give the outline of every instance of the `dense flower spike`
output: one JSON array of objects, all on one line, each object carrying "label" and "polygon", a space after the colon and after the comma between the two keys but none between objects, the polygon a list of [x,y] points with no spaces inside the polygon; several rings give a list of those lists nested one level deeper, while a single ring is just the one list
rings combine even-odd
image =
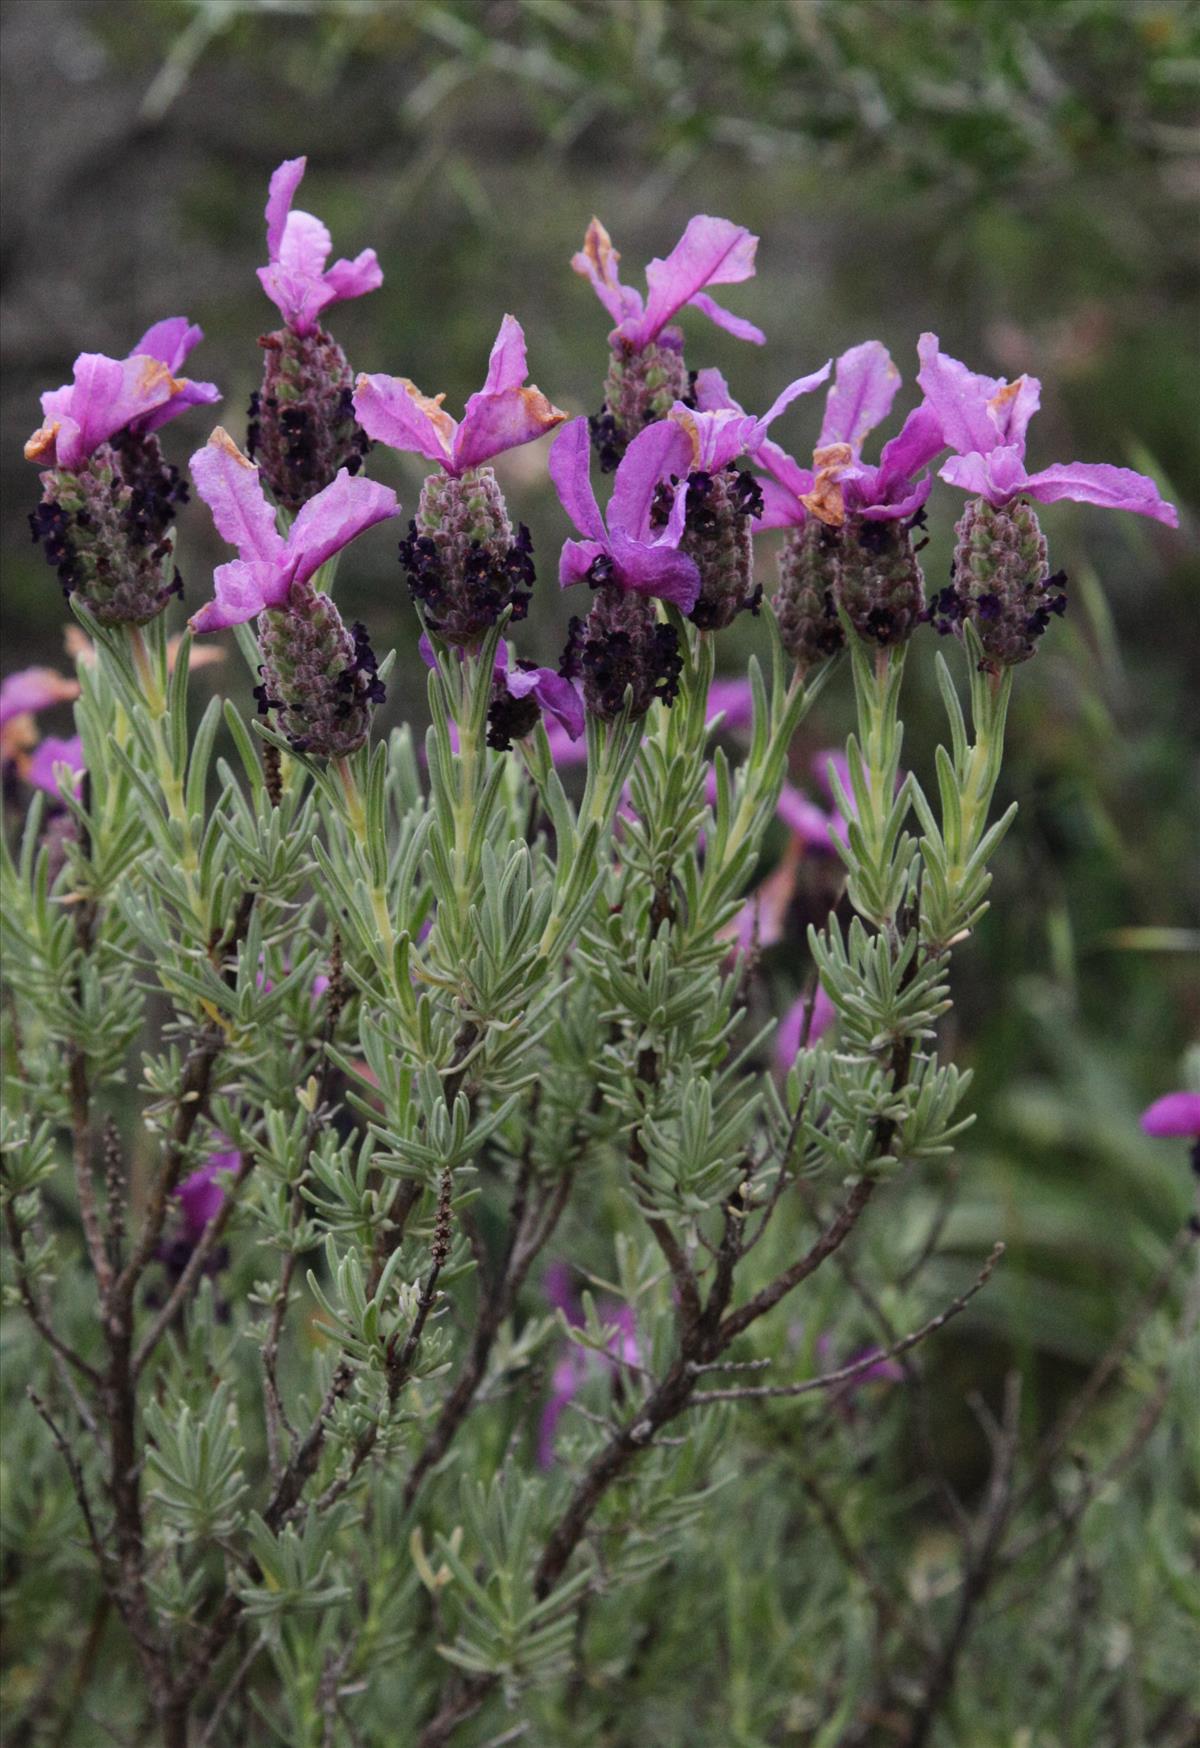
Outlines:
[{"label": "dense flower spike", "polygon": [[1030,658],[1052,615],[1066,610],[1065,575],[1050,575],[1045,541],[1029,498],[1048,504],[1064,498],[1138,513],[1173,527],[1179,526],[1177,513],[1145,475],[1107,464],[1063,463],[1031,474],[1024,461],[1027,427],[1040,402],[1040,381],[1024,376],[1011,383],[975,373],[941,351],[937,335],[925,332],[918,343],[921,362],[918,380],[954,453],[940,468],[940,477],[973,495],[959,524],[951,584],[934,601],[932,618],[939,631],[958,630],[965,619],[973,621],[991,669],[1012,665]]},{"label": "dense flower spike", "polygon": [[214,572],[215,596],[191,621],[193,631],[204,632],[240,624],[258,616],[263,682],[258,691],[260,710],[277,709],[281,728],[296,749],[323,757],[342,757],[366,740],[371,705],[384,699],[365,629],[357,624],[348,632],[331,599],[313,586],[312,578],[324,563],[366,529],[399,513],[394,492],[378,483],[350,477],[345,471],[301,509],[286,538],[277,531],[274,512],[261,490],[258,471],[220,427],[191,463],[198,491],[211,508],[219,533],[238,548],[239,557]]},{"label": "dense flower spike", "polygon": [[353,375],[340,345],[320,327],[300,336],[288,327],[259,339],[265,355],[262,385],[250,398],[247,449],[277,501],[292,514],[332,481],[343,467],[352,475],[358,472],[371,443],[353,416]]},{"label": "dense flower spike", "polygon": [[561,502],[584,539],[565,542],[560,561],[559,586],[568,587],[586,580],[596,593],[587,621],[575,619],[563,670],[582,679],[588,709],[606,721],[621,711],[626,690],[631,687],[633,715],[642,716],[656,698],[672,701],[682,667],[675,628],[659,623],[652,603],[655,596],[690,613],[700,593],[700,575],[694,559],[678,550],[683,535],[688,491],[686,480],[676,484],[666,526],[652,539],[651,519],[658,486],[680,451],[681,432],[665,421],[648,428],[631,443],[617,471],[606,524],[595,499],[589,478],[590,440],[585,418],[568,423],[556,440],[550,455],[550,472]]},{"label": "dense flower spike", "polygon": [[685,306],[696,308],[734,336],[761,345],[766,338],[756,326],[731,314],[707,295],[705,286],[740,282],[753,276],[758,239],[744,228],[720,218],[698,215],[690,221],[680,241],[665,260],[654,258],[646,269],[648,296],[621,284],[618,272],[619,257],[604,226],[593,217],[581,249],[572,259],[573,270],[587,277],[616,325],[609,336],[611,353],[603,411],[590,422],[603,472],[613,471],[630,440],[649,424],[666,416],[674,402],[689,398],[689,378],[683,358],[683,335],[671,320]]},{"label": "dense flower spike", "polygon": [[518,320],[506,314],[493,347],[484,388],[469,398],[461,422],[442,409],[443,396],[425,397],[408,378],[360,375],[354,398],[354,409],[367,435],[403,452],[412,452],[438,464],[442,471],[428,477],[400,556],[427,626],[445,641],[464,648],[474,646],[507,608],[515,619],[523,618],[534,579],[531,538],[522,524],[515,535],[493,469],[482,464],[508,450],[534,441],[567,418],[534,385],[524,386],[528,371],[524,333]]},{"label": "dense flower spike", "polygon": [[356,298],[379,288],[383,278],[374,249],[363,250],[352,262],[342,258],[327,268],[332,242],[327,227],[313,215],[291,207],[295,193],[306,172],[306,156],[283,161],[272,174],[265,211],[269,263],[258,270],[259,281],[293,333],[302,337],[315,331],[320,313],[332,303]]},{"label": "dense flower spike", "polygon": [[[843,607],[860,637],[882,644],[899,642],[911,635],[924,609],[923,581],[911,537],[932,486],[931,476],[914,477],[946,446],[937,417],[925,406],[911,412],[898,436],[885,445],[877,467],[861,461],[864,438],[889,414],[901,378],[884,346],[870,340],[839,356],[811,469],[804,468],[769,439],[758,447],[755,458],[768,472],[761,482],[764,504],[758,527],[790,529],[780,556],[781,586],[775,605],[788,651],[804,668],[840,647],[842,636],[836,608]],[[722,380],[713,373],[701,373],[698,388],[699,404],[730,404]]]},{"label": "dense flower spike", "polygon": [[144,624],[161,612],[181,584],[172,564],[169,531],[178,505],[187,502],[187,488],[177,469],[164,462],[154,431],[189,407],[221,398],[213,384],[189,381],[174,374],[203,334],[183,318],[171,318],[150,328],[127,359],[119,361],[97,354],[83,354],[76,360],[73,383],[41,396],[45,421],[24,446],[27,459],[51,463],[40,476],[44,498],[29,518],[33,537],[56,570],[65,594],[76,593],[103,624]]}]

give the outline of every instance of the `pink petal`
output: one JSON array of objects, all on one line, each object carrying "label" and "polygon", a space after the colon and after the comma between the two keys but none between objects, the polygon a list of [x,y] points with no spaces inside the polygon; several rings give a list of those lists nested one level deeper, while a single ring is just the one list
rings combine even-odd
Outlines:
[{"label": "pink petal", "polygon": [[845,352],[838,358],[834,383],[829,392],[818,447],[837,442],[849,443],[857,456],[867,435],[887,417],[901,382],[900,374],[885,347],[879,341],[868,341]]},{"label": "pink petal", "polygon": [[292,582],[303,583],[330,558],[368,528],[400,513],[396,493],[390,488],[361,476],[353,477],[343,467],[331,483],[302,506],[287,537],[287,548]]},{"label": "pink petal", "polygon": [[715,679],[710,685],[706,707],[706,727],[711,730],[717,717],[721,717],[721,726],[724,730],[748,724],[753,717],[753,693],[748,679]]},{"label": "pink petal", "polygon": [[414,452],[431,461],[449,466],[453,441],[458,427],[453,418],[441,408],[442,397],[425,397],[409,379],[378,375],[359,375],[354,400],[355,415],[367,435],[401,451]]},{"label": "pink petal", "polygon": [[1146,1134],[1157,1137],[1200,1138],[1200,1093],[1178,1091],[1163,1096],[1152,1104],[1141,1116],[1141,1127]]},{"label": "pink petal", "polygon": [[311,333],[323,309],[336,300],[336,293],[321,278],[292,273],[275,262],[257,270],[257,275],[266,295],[276,305],[288,326],[299,336]]},{"label": "pink petal", "polygon": [[647,545],[630,539],[621,529],[612,532],[610,549],[620,586],[635,593],[656,597],[675,604],[686,614],[693,608],[700,591],[700,576],[695,561],[666,544]]},{"label": "pink petal", "polygon": [[594,561],[607,555],[607,544],[594,541],[577,541],[568,539],[564,543],[560,557],[559,572],[559,588],[567,588],[584,581]]},{"label": "pink petal", "polygon": [[162,361],[172,373],[177,372],[189,354],[203,338],[203,331],[198,325],[190,324],[185,316],[165,319],[153,325],[131,349],[130,355],[148,355]]},{"label": "pink petal", "polygon": [[[775,1040],[775,1059],[778,1070],[784,1075],[790,1069],[800,1049],[809,998],[801,996],[791,1005],[779,1023]],[[812,1016],[808,1026],[807,1041],[808,1046],[815,1045],[836,1018],[836,1009],[822,986],[818,984],[812,1003]]]},{"label": "pink petal", "polygon": [[47,667],[31,667],[6,676],[0,686],[0,728],[17,715],[35,713],[61,702],[72,700],[80,695],[78,683]]},{"label": "pink petal", "polygon": [[71,774],[71,787],[77,789],[85,768],[83,759],[81,738],[77,735],[67,738],[48,736],[40,742],[30,758],[26,772],[27,780],[34,786],[57,798],[62,792],[56,774],[56,766],[68,766]]},{"label": "pink petal", "polygon": [[[695,411],[676,401],[665,423],[674,424],[688,438],[690,449],[687,471],[717,472],[754,445],[754,438],[760,435],[760,422],[749,415],[726,408],[705,412]],[[649,430],[660,428],[656,425]]]},{"label": "pink petal", "polygon": [[291,580],[288,570],[283,565],[257,561],[248,562],[238,559],[217,567],[213,575],[214,599],[203,606],[188,622],[193,633],[201,634],[231,627],[248,622],[266,608],[284,606],[290,592]]},{"label": "pink petal", "polygon": [[621,323],[621,333],[638,349],[652,342],[674,315],[709,285],[741,282],[754,275],[754,261],[758,240],[748,230],[723,219],[699,215],[690,220],[681,239],[665,260],[654,258],[645,271],[650,292],[641,318]]},{"label": "pink petal", "polygon": [[359,297],[377,289],[383,284],[383,275],[374,248],[367,248],[352,260],[340,258],[324,273],[324,283],[327,290],[333,293],[332,301],[343,301]]},{"label": "pink petal", "polygon": [[583,249],[573,256],[571,264],[574,271],[587,277],[615,324],[639,316],[643,308],[641,295],[633,288],[624,287],[620,282],[618,270],[620,255],[613,247],[608,233],[598,218],[593,217],[586,232]]},{"label": "pink petal", "polygon": [[544,668],[526,669],[514,668],[506,674],[505,683],[510,695],[519,698],[533,694],[541,710],[552,716],[573,741],[583,734],[585,723],[583,701],[576,687],[569,681],[552,670]]},{"label": "pink petal", "polygon": [[796,399],[813,391],[827,380],[832,368],[832,360],[827,360],[826,364],[817,370],[790,383],[777,397],[763,417],[757,421],[760,433],[755,440],[754,448],[760,447],[770,424]]},{"label": "pink petal", "polygon": [[758,476],[758,482],[763,498],[763,510],[753,523],[754,532],[764,532],[775,529],[803,525],[807,512],[796,494],[775,480],[764,476]]},{"label": "pink petal", "polygon": [[257,467],[243,454],[222,427],[215,428],[207,444],[192,456],[190,465],[197,490],[212,511],[216,527],[224,539],[236,547],[242,559],[273,564],[283,563],[286,543],[276,528],[275,513],[263,494]]},{"label": "pink petal", "polygon": [[961,454],[974,452],[987,453],[998,446],[1013,446],[1023,452],[1027,424],[1040,402],[1040,383],[1033,377],[1022,377],[1011,383],[971,372],[963,363],[941,353],[937,336],[925,332],[917,345],[922,365],[916,379],[940,421],[947,444]]},{"label": "pink petal", "polygon": [[307,159],[303,156],[282,162],[273,173],[270,180],[269,195],[265,211],[269,260],[277,261],[284,230],[296,190],[305,174]]},{"label": "pink petal", "polygon": [[454,440],[452,458],[454,472],[462,472],[506,451],[535,440],[563,423],[567,415],[553,405],[535,386],[508,388],[499,393],[480,392],[469,398]]},{"label": "pink petal", "polygon": [[164,404],[180,386],[162,361],[140,354],[120,362],[99,354],[82,354],[75,360],[73,385],[43,395],[42,404],[47,416],[62,419],[54,453],[57,466],[78,468],[95,449],[135,419]]},{"label": "pink petal", "polygon": [[[609,528],[622,530],[634,539],[644,540],[649,537],[651,507],[657,485],[672,473],[683,478],[695,464],[692,442],[676,420],[667,418],[649,425],[632,440],[618,466],[608,510]],[[701,420],[729,418],[734,414],[699,415]],[[698,417],[684,410],[685,416],[694,420]]]},{"label": "pink petal", "polygon": [[922,467],[928,464],[947,444],[935,409],[923,404],[908,415],[898,435],[885,444],[880,455],[879,473],[881,482],[910,478]]},{"label": "pink petal", "polygon": [[489,365],[483,393],[498,394],[507,389],[519,388],[524,382],[528,373],[525,338],[521,324],[511,314],[505,314],[489,358]]},{"label": "pink petal", "polygon": [[698,410],[704,412],[728,408],[740,414],[745,411],[734,398],[722,373],[717,368],[705,368],[696,373],[694,396]]},{"label": "pink petal", "polygon": [[993,505],[999,507],[1028,489],[1028,480],[1020,450],[1012,447],[1001,447],[984,456],[977,453],[949,457],[939,470],[939,477],[967,492],[980,495]]},{"label": "pink petal", "polygon": [[182,385],[168,400],[148,414],[133,421],[133,428],[142,433],[153,432],[193,406],[217,404],[223,397],[216,384],[188,379],[179,379]]},{"label": "pink petal", "polygon": [[688,307],[698,309],[719,327],[735,337],[753,344],[762,345],[766,343],[766,335],[755,324],[728,311],[705,293],[698,293],[688,300]]},{"label": "pink petal", "polygon": [[588,539],[604,545],[606,538],[605,528],[590,482],[590,437],[587,418],[582,417],[564,424],[550,449],[548,468],[561,503],[578,531]]},{"label": "pink petal", "polygon": [[823,853],[832,850],[833,819],[793,785],[785,784],[782,789],[777,807],[778,816],[807,847]]},{"label": "pink petal", "polygon": [[1179,526],[1178,513],[1173,505],[1162,499],[1154,482],[1136,471],[1107,464],[1072,463],[1053,466],[1027,477],[1021,489],[1040,502],[1049,503],[1065,498],[1106,507],[1125,510],[1149,517],[1174,528]]}]

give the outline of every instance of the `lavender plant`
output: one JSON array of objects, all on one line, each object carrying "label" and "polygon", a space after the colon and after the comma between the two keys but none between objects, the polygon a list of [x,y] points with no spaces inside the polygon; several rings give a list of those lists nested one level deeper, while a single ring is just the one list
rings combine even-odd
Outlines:
[{"label": "lavender plant", "polygon": [[[157,324],[124,362],[83,354],[26,452],[45,467],[33,523],[88,641],[75,679],[36,669],[4,682],[5,783],[27,807],[6,845],[3,1188],[10,1337],[9,1595],[18,1611],[35,1562],[62,1580],[26,1621],[45,1673],[12,1682],[16,1741],[156,1740],[171,1748],[230,1742],[896,1742],[962,1741],[963,1657],[986,1598],[1042,1584],[1170,1413],[1198,1313],[1194,1292],[1169,1332],[1182,1233],[1148,1302],[1057,1425],[1024,1442],[1015,1385],[990,1429],[994,1465],[979,1503],[958,1500],[925,1433],[919,1462],[959,1540],[927,1583],[877,1567],[861,1462],[861,1391],[897,1385],[884,1439],[924,1390],[921,1349],[988,1284],[1001,1246],[940,1300],[929,1289],[971,1077],[943,1052],[953,956],[984,922],[992,864],[1015,813],[994,810],[1012,678],[1067,600],[1032,506],[1066,496],[1177,523],[1148,478],[1083,462],[1027,473],[1023,447],[1039,384],[978,377],[922,337],[921,402],[871,466],[860,453],[902,386],[885,348],[871,340],[788,385],[762,419],[744,413],[716,369],[687,370],[679,315],[691,305],[742,340],[764,337],[706,293],[752,275],[756,237],[703,215],[632,292],[598,220],[576,259],[614,321],[600,414],[570,419],[528,382],[525,334],[506,314],[481,388],[457,422],[407,377],[354,373],[318,320],[329,304],[380,286],[373,250],[329,267],[326,227],[290,206],[306,162],[293,159],[271,178],[264,288],[280,309],[245,451],[221,427],[191,456],[190,475],[232,557],[173,646],[173,510],[189,489],[153,433],[218,392],[174,375],[201,334],[182,319]],[[428,674],[429,733],[375,730],[391,666],[334,604],[335,568],[360,534],[401,514],[394,492],[362,474],[373,442],[433,464],[399,550]],[[490,463],[555,429],[548,471],[570,522],[558,582],[590,593],[555,672],[509,645],[535,587],[533,548]],[[929,785],[903,762],[902,694],[909,641],[946,633],[963,679],[936,657],[949,728]],[[680,1720],[655,1690],[654,1639],[674,1629],[706,1646],[727,1608],[731,1683]],[[829,812],[788,780],[797,727],[830,687],[853,688],[856,730],[821,766]],[[928,596],[919,557],[934,460],[967,494],[949,587]],[[1134,1405],[1094,1474],[1071,1470],[1073,1428],[1135,1352]],[[196,638],[233,627],[250,675],[192,723],[187,691]],[[764,1005],[760,969],[812,861],[824,905],[778,999]],[[1186,1634],[1171,1618],[1140,1696],[1166,1728],[1188,1718]],[[831,382],[811,470],[767,435],[792,402]],[[742,611],[758,616],[765,661],[720,679],[721,634]],[[794,1500],[814,1510],[828,1542],[779,1562]],[[37,740],[31,713],[72,697],[78,738]],[[771,605],[754,540],[786,528]],[[759,1645],[775,1669],[755,1708],[738,1682]],[[1194,1602],[1194,1577],[1168,1523],[1162,1563]],[[761,1572],[739,1557],[746,1514],[771,1557]],[[1106,1741],[1103,1704],[1061,1741]],[[591,450],[615,481],[603,512],[591,486]],[[751,1449],[763,1483],[748,1496],[736,1453]],[[992,1741],[1018,1727],[995,1700]],[[791,838],[768,874],[778,817]]]}]

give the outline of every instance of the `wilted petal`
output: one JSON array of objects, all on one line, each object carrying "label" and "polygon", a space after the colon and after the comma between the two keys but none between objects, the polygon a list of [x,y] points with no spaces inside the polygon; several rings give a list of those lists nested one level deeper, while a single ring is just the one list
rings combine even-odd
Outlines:
[{"label": "wilted petal", "polygon": [[400,451],[414,452],[429,460],[449,466],[457,423],[440,405],[445,396],[427,397],[409,379],[377,374],[359,376],[353,401],[356,417],[366,434]]},{"label": "wilted petal", "polygon": [[56,774],[56,767],[67,765],[71,774],[71,787],[77,788],[84,771],[81,737],[76,735],[68,738],[49,736],[42,740],[31,755],[25,774],[30,784],[55,797],[59,796],[62,790]]},{"label": "wilted petal", "polygon": [[[654,422],[640,432],[629,445],[617,469],[608,510],[609,529],[620,529],[638,541],[649,538],[651,507],[657,485],[672,474],[683,478],[694,464],[692,438],[674,418]],[[736,415],[715,414],[702,416],[702,420],[727,418]],[[686,416],[694,421],[696,416],[681,408]]]},{"label": "wilted petal", "polygon": [[564,424],[551,448],[548,465],[551,478],[563,507],[579,532],[590,540],[603,544],[606,539],[605,528],[590,481],[590,437],[587,418],[581,417]]},{"label": "wilted petal", "polygon": [[325,562],[368,528],[399,513],[399,506],[395,492],[390,488],[361,476],[353,477],[343,467],[331,483],[302,506],[287,538],[289,572],[294,582],[305,582]]},{"label": "wilted petal", "polygon": [[642,313],[642,298],[638,292],[621,284],[618,271],[620,253],[613,247],[609,234],[598,218],[593,217],[586,231],[583,248],[573,256],[571,263],[573,270],[589,278],[596,293],[616,324]]},{"label": "wilted petal", "polygon": [[[749,415],[726,408],[705,412],[695,411],[676,401],[665,423],[674,424],[688,439],[690,450],[685,471],[717,472],[754,445],[755,438],[761,436],[762,424]],[[654,424],[649,430],[656,430],[660,427]]]},{"label": "wilted petal", "polygon": [[303,156],[280,163],[271,176],[265,213],[269,259],[273,261],[279,259],[279,251],[295,192],[305,174],[307,159]]},{"label": "wilted petal", "polygon": [[838,358],[834,382],[829,392],[819,442],[819,447],[838,442],[848,443],[857,455],[868,434],[887,417],[901,382],[901,377],[886,348],[879,341],[869,341],[848,350]]},{"label": "wilted petal", "polygon": [[79,696],[79,683],[50,668],[37,666],[8,675],[0,684],[0,729],[16,715],[37,713],[58,703],[72,700]]},{"label": "wilted petal", "polygon": [[654,258],[645,270],[649,291],[643,315],[632,322],[622,322],[622,334],[639,348],[649,344],[680,309],[709,285],[741,282],[752,276],[758,239],[744,227],[707,215],[698,215],[689,222],[682,237],[666,259]]},{"label": "wilted petal", "polygon": [[1141,1127],[1146,1134],[1157,1137],[1200,1138],[1200,1093],[1178,1091],[1165,1095],[1153,1103],[1141,1116]]},{"label": "wilted petal", "polygon": [[620,586],[633,592],[658,598],[675,604],[686,614],[693,608],[700,592],[700,575],[694,560],[667,543],[648,545],[631,539],[620,528],[612,531],[610,551]]},{"label": "wilted petal", "polygon": [[698,309],[719,327],[735,337],[753,344],[762,345],[766,343],[766,335],[757,325],[728,311],[705,293],[698,293],[688,300],[688,307]]},{"label": "wilted petal", "polygon": [[559,572],[559,587],[564,588],[571,587],[585,580],[594,562],[607,554],[607,544],[594,541],[577,541],[568,539],[564,543],[560,557]]},{"label": "wilted petal", "polygon": [[212,511],[214,522],[223,539],[236,547],[243,559],[271,564],[282,564],[286,545],[276,526],[275,513],[263,494],[257,467],[243,454],[223,427],[216,427],[206,445],[192,456],[190,465],[197,490]]},{"label": "wilted petal", "polygon": [[1050,503],[1065,498],[1080,502],[1129,511],[1152,518],[1173,528],[1179,525],[1178,513],[1172,504],[1162,499],[1154,482],[1136,471],[1108,464],[1071,463],[1053,466],[1026,477],[1021,490],[1041,502]]},{"label": "wilted petal", "polygon": [[533,441],[563,423],[567,415],[553,405],[535,385],[505,389],[499,393],[480,392],[469,398],[454,440],[452,454],[454,471],[462,472],[506,451]]},{"label": "wilted petal", "polygon": [[189,621],[190,630],[198,634],[224,629],[248,622],[266,608],[285,605],[292,582],[286,566],[259,561],[245,561],[238,559],[217,567],[213,575],[214,599],[203,606]]}]

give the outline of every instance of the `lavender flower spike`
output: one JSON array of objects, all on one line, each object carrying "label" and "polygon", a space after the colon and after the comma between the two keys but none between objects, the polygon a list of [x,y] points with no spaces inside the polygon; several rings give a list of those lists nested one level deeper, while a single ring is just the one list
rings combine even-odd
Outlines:
[{"label": "lavender flower spike", "polygon": [[340,472],[334,482],[301,509],[286,538],[277,531],[275,512],[262,492],[257,468],[245,457],[223,428],[216,428],[205,447],[192,456],[191,467],[199,495],[210,505],[219,533],[238,548],[239,556],[214,572],[215,597],[189,620],[193,632],[204,633],[245,623],[265,609],[285,607],[293,586],[305,583],[329,559],[369,527],[400,512],[394,491],[378,483]]},{"label": "lavender flower spike", "polygon": [[649,295],[644,299],[636,289],[622,285],[618,272],[619,257],[603,224],[594,216],[586,233],[583,247],[572,259],[573,270],[589,278],[599,298],[616,324],[609,338],[615,349],[619,341],[637,352],[654,343],[674,316],[685,306],[695,307],[732,335],[759,345],[765,343],[765,335],[753,324],[728,312],[705,293],[709,285],[739,283],[754,276],[758,238],[743,227],[721,218],[698,214],[690,220],[681,238],[666,259],[654,258],[645,269]]},{"label": "lavender flower spike", "polygon": [[219,532],[239,549],[239,558],[216,569],[215,596],[190,622],[198,633],[236,625],[259,615],[262,685],[256,689],[260,712],[276,711],[279,727],[296,750],[316,757],[343,758],[364,743],[369,729],[370,707],[383,701],[384,691],[364,626],[346,629],[330,597],[315,588],[311,579],[325,562],[367,528],[399,513],[394,492],[380,484],[339,472],[335,480],[302,507],[285,539],[277,530],[274,512],[262,492],[257,470],[220,427],[191,463],[198,490],[211,509]]},{"label": "lavender flower spike", "polygon": [[316,329],[321,312],[332,303],[360,297],[380,287],[383,277],[374,249],[365,249],[352,261],[340,259],[327,268],[332,242],[327,227],[312,214],[292,208],[292,201],[306,170],[306,156],[284,161],[272,174],[265,211],[269,264],[257,270],[260,283],[294,334],[305,337]]},{"label": "lavender flower spike", "polygon": [[534,440],[563,422],[568,415],[552,405],[536,386],[524,386],[528,370],[524,333],[518,320],[506,314],[491,352],[485,386],[468,400],[461,423],[442,409],[443,395],[425,397],[409,379],[378,375],[359,375],[354,401],[356,415],[367,435],[403,452],[413,452],[441,466],[447,474],[456,477],[503,452]]},{"label": "lavender flower spike", "polygon": [[1173,528],[1179,526],[1176,507],[1162,499],[1153,481],[1133,470],[1107,464],[1071,463],[1054,465],[1030,475],[1024,464],[1026,432],[1031,417],[1040,403],[1040,382],[1024,376],[1012,383],[973,373],[958,361],[941,353],[937,335],[925,332],[918,343],[921,366],[917,380],[938,417],[953,454],[940,470],[940,477],[1000,509],[1021,495],[1048,504],[1064,498],[1142,514]]}]

